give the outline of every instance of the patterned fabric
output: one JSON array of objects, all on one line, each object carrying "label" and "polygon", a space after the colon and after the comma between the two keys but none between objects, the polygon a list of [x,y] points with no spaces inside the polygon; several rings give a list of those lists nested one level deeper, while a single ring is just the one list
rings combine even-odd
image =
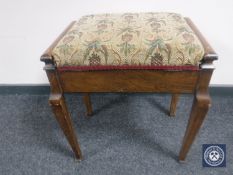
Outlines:
[{"label": "patterned fabric", "polygon": [[199,62],[202,58],[204,54],[203,46],[197,37],[181,15],[174,13],[125,13],[123,14],[104,14],[83,16],[80,20],[75,23],[58,43],[52,51],[53,56],[58,67],[86,67],[88,70],[88,67],[103,68],[108,66],[113,67],[117,66],[122,67],[126,66],[130,67],[151,66],[155,68],[157,67],[186,66],[198,66]]}]

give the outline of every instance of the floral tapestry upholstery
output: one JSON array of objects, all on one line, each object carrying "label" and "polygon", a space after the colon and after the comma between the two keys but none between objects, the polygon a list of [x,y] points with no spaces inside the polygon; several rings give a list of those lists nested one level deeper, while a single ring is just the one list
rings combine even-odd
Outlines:
[{"label": "floral tapestry upholstery", "polygon": [[52,52],[53,57],[58,68],[74,68],[78,70],[105,69],[116,69],[120,68],[135,69],[145,68],[160,69],[166,69],[182,67],[197,67],[204,54],[204,50],[202,44],[182,16],[175,13],[125,13],[123,14],[103,14],[83,16],[80,20],[76,21],[74,24],[57,44],[54,48]]}]

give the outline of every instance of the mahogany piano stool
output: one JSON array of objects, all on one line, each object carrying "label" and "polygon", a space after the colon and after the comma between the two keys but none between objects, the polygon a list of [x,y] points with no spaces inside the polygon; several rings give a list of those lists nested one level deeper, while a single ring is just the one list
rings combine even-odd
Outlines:
[{"label": "mahogany piano stool", "polygon": [[92,107],[90,99],[90,93],[123,92],[140,93],[140,92],[157,93],[168,93],[172,94],[170,109],[170,116],[175,116],[177,102],[180,94],[184,93],[193,94],[194,98],[188,123],[179,155],[179,160],[184,161],[189,150],[205,118],[211,103],[211,101],[208,91],[209,84],[214,68],[213,61],[218,59],[218,56],[190,19],[175,13],[152,12],[148,13],[137,13],[105,14],[87,15],[76,21],[72,22],[44,53],[40,58],[45,64],[44,70],[46,71],[50,83],[51,91],[49,99],[49,103],[57,120],[67,139],[77,159],[82,159],[82,154],[80,148],[65,101],[64,93],[84,93],[83,100],[87,109],[87,115],[92,115]]}]

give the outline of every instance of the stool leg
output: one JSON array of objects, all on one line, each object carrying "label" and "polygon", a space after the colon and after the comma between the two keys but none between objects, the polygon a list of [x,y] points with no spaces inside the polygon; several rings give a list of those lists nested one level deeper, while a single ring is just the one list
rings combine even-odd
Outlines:
[{"label": "stool leg", "polygon": [[179,94],[172,94],[172,97],[170,107],[170,116],[175,116],[176,113],[176,109],[179,98]]},{"label": "stool leg", "polygon": [[89,93],[85,93],[83,97],[83,100],[87,110],[86,114],[87,116],[91,116],[93,114],[91,101],[90,96],[90,94]]},{"label": "stool leg", "polygon": [[82,159],[82,156],[80,148],[75,134],[74,129],[72,125],[71,119],[68,111],[67,108],[63,95],[59,94],[51,94],[49,100],[49,102],[51,106],[57,120],[65,135],[68,141],[72,148],[73,152],[74,152],[77,159]]},{"label": "stool leg", "polygon": [[202,124],[210,106],[210,98],[208,94],[209,93],[199,93],[201,94],[196,94],[194,98],[191,112],[185,135],[183,141],[182,147],[180,151],[179,158],[180,161],[184,161],[189,150]]}]

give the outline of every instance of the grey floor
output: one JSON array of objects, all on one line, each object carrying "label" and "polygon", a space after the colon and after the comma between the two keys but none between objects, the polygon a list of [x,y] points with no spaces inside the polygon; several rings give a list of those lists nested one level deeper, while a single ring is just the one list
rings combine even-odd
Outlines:
[{"label": "grey floor", "polygon": [[[233,97],[228,97],[214,96],[212,107],[198,136],[189,153],[185,164],[181,164],[177,162],[177,158],[188,119],[188,115],[190,111],[192,100],[192,96],[181,96],[177,110],[177,115],[174,119],[167,116],[170,100],[170,96],[166,95],[146,94],[93,94],[92,99],[94,111],[94,117],[87,119],[85,116],[85,109],[79,94],[66,96],[74,124],[75,129],[77,132],[84,158],[83,162],[76,162],[70,148],[53,115],[47,101],[48,95],[0,95],[0,175],[35,174],[54,174],[103,175],[107,174],[134,175],[150,174],[167,175],[173,174],[178,175],[186,175],[233,174]],[[209,143],[226,144],[227,148],[227,168],[203,168],[201,155],[202,149],[202,144],[207,144]]]}]

